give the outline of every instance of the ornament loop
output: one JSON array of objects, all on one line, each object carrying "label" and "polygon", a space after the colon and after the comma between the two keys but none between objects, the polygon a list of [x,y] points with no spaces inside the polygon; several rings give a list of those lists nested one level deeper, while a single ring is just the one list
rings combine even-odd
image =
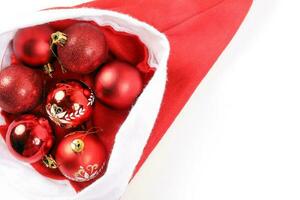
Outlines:
[{"label": "ornament loop", "polygon": [[101,132],[103,132],[103,129],[101,129],[97,127],[93,127],[87,130],[87,134],[93,134]]},{"label": "ornament loop", "polygon": [[52,156],[53,155],[45,155],[42,161],[45,166],[51,169],[56,169],[58,167],[56,162]]},{"label": "ornament loop", "polygon": [[54,45],[52,44],[63,46],[66,44],[67,40],[67,36],[66,34],[59,31],[56,32],[52,34],[51,33],[52,45]]},{"label": "ornament loop", "polygon": [[49,75],[52,79],[53,77],[52,72],[53,74],[54,70],[50,63],[47,64],[43,66],[43,67],[45,74]]},{"label": "ornament loop", "polygon": [[52,53],[57,59],[57,60],[59,63],[61,67],[63,73],[67,72],[66,71],[66,70],[63,65],[59,58],[58,57],[53,49],[53,45],[57,45],[64,46],[66,44],[67,40],[68,39],[66,34],[62,32],[58,31],[56,32],[51,34],[51,40],[52,40],[50,49]]},{"label": "ornament loop", "polygon": [[77,139],[73,140],[71,144],[71,148],[75,153],[79,153],[83,151],[84,147],[84,142],[80,139]]}]

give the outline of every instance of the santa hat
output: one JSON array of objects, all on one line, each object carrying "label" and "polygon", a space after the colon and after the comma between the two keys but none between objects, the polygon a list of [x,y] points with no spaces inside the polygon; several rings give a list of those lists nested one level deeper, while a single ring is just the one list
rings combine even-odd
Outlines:
[{"label": "santa hat", "polygon": [[[177,0],[154,0],[150,1],[142,0],[136,0],[120,1],[109,0],[105,1],[94,1],[70,8],[57,8],[43,11],[16,22],[15,27],[0,36],[0,56],[3,66],[9,62],[9,42],[13,37],[16,29],[48,22],[54,22],[53,26],[62,27],[71,22],[59,20],[70,19],[93,21],[102,26],[111,26],[115,32],[124,32],[138,37],[145,47],[149,55],[145,62],[150,68],[139,65],[139,70],[155,69],[155,72],[136,104],[131,110],[128,116],[116,114],[115,128],[121,126],[116,132],[116,137],[111,139],[114,144],[107,169],[103,177],[93,182],[86,184],[70,183],[66,180],[58,181],[53,181],[37,174],[31,167],[18,162],[9,155],[3,142],[0,143],[0,173],[2,181],[13,182],[33,199],[65,199],[74,198],[116,200],[121,196],[130,180],[143,164],[165,133],[188,100],[196,88],[232,38],[246,15],[251,4],[252,0],[189,0],[185,1]],[[49,174],[38,166],[33,166],[41,173],[54,179],[53,174]],[[119,36],[110,38],[119,42],[126,42],[125,38]],[[124,50],[117,48],[116,52],[121,56],[126,56]],[[27,181],[19,181],[20,178]]]}]

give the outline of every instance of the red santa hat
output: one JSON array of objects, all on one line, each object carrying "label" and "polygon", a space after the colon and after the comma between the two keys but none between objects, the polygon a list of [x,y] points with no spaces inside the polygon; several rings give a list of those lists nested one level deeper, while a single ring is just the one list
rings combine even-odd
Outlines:
[{"label": "red santa hat", "polygon": [[[150,1],[142,0],[136,0],[120,1],[109,0],[105,1],[94,1],[76,6],[72,8],[58,8],[42,11],[38,15],[34,15],[22,20],[8,32],[0,36],[0,54],[3,66],[10,61],[8,56],[10,51],[7,47],[14,34],[15,29],[48,22],[57,28],[65,27],[74,22],[65,19],[92,21],[100,26],[111,27],[103,30],[106,34],[109,43],[115,54],[124,60],[134,63],[145,74],[144,78],[148,84],[130,113],[109,113],[106,109],[101,107],[99,118],[109,115],[114,119],[109,128],[114,137],[107,136],[106,139],[112,148],[108,167],[103,177],[93,182],[83,184],[72,182],[70,187],[69,182],[64,180],[55,182],[44,181],[45,177],[36,176],[30,166],[22,166],[7,155],[5,148],[0,155],[0,165],[11,166],[3,169],[1,173],[11,174],[9,178],[17,180],[20,176],[13,175],[14,171],[23,172],[23,177],[27,180],[26,184],[18,180],[18,184],[28,191],[32,196],[36,195],[52,199],[61,199],[75,197],[81,197],[95,199],[115,200],[121,196],[130,180],[139,169],[163,136],[192,94],[234,35],[247,13],[252,1],[248,0],[189,0],[185,1],[177,0],[154,0]],[[32,166],[45,176],[61,179],[56,174],[52,174],[39,165]],[[39,184],[41,190],[30,192],[30,184]],[[141,42],[146,51],[146,57],[142,49],[137,47]],[[144,60],[140,60],[134,55],[144,55]],[[126,48],[122,48],[118,44],[125,44]],[[47,197],[48,191],[52,191],[51,195]],[[117,32],[127,33],[121,35]]]}]

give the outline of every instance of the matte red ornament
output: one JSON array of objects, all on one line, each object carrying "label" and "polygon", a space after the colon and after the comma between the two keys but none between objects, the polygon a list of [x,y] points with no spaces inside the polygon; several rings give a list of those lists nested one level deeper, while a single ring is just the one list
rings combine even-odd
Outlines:
[{"label": "matte red ornament", "polygon": [[64,176],[69,179],[78,182],[83,182],[91,180],[98,176],[102,171],[106,163],[107,155],[104,145],[102,143],[95,134],[87,131],[78,131],[70,134],[65,137],[60,143],[57,148],[55,158],[59,169]]},{"label": "matte red ornament", "polygon": [[51,43],[51,35],[54,31],[47,25],[39,25],[37,26],[21,29],[17,32],[13,40],[13,49],[16,56],[19,60],[26,64],[34,67],[41,66],[46,64],[50,61],[51,55],[51,51],[50,47]]},{"label": "matte red ornament", "polygon": [[48,153],[52,146],[54,141],[51,128],[47,119],[43,118],[39,118],[33,115],[23,115],[15,120],[9,125],[6,136],[6,143],[10,152],[18,159],[22,161],[30,163],[34,163],[40,160]]},{"label": "matte red ornament", "polygon": [[[82,74],[87,74],[92,72],[98,68],[105,60],[107,56],[108,52],[106,41],[104,35],[97,26],[87,23],[76,23],[65,30],[64,33],[67,39],[59,40],[61,33],[57,31],[57,37],[59,41],[54,41],[52,42],[58,45],[57,51],[59,58],[64,68],[69,71]],[[53,37],[55,39],[55,33]]]},{"label": "matte red ornament", "polygon": [[93,91],[87,86],[83,83],[78,81],[69,81],[62,83],[57,83],[55,88],[49,92],[47,99],[46,106],[46,111],[50,119],[58,125],[62,127],[67,129],[76,127],[82,124],[89,119],[92,113],[92,108],[94,103],[95,97]]},{"label": "matte red ornament", "polygon": [[40,74],[36,71],[22,65],[12,65],[7,67],[0,72],[0,107],[5,111],[11,113],[20,113],[28,111],[34,108],[40,101],[42,95],[43,87],[43,82]]},{"label": "matte red ornament", "polygon": [[106,104],[114,108],[123,109],[129,108],[135,101],[142,91],[143,85],[141,76],[138,70],[132,66],[123,62],[115,61],[104,66],[98,73],[95,80],[95,89],[96,97]]}]

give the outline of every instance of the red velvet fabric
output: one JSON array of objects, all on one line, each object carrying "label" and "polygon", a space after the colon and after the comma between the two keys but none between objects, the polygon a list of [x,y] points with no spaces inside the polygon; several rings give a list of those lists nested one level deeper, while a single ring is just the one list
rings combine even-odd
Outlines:
[{"label": "red velvet fabric", "polygon": [[128,0],[124,1],[106,0],[96,0],[77,7],[92,7],[112,10],[130,15],[138,19],[146,22],[153,26],[166,35],[171,45],[171,50],[168,65],[168,80],[166,90],[159,115],[146,147],[138,165],[137,165],[135,173],[138,171],[149,155],[163,136],[201,81],[230,41],[236,32],[247,13],[252,3],[252,0],[156,0]]}]

